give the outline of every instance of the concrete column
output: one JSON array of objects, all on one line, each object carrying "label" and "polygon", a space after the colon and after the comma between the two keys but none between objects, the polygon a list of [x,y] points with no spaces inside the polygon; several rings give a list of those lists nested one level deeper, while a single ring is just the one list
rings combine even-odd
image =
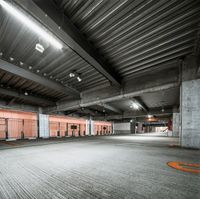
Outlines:
[{"label": "concrete column", "polygon": [[157,127],[153,126],[152,125],[151,132],[156,132],[156,128]]},{"label": "concrete column", "polygon": [[90,115],[89,120],[89,136],[92,135],[93,125],[92,127],[93,122],[92,121],[92,117]]},{"label": "concrete column", "polygon": [[135,119],[132,119],[130,122],[130,124],[131,134],[135,134],[136,133],[136,129],[135,126],[136,128],[136,123]]},{"label": "concrete column", "polygon": [[46,138],[48,138],[50,136],[49,123],[49,115],[41,114],[39,114],[39,119],[38,117],[39,121],[39,137]]},{"label": "concrete column", "polygon": [[114,129],[115,129],[114,122],[112,122],[112,134],[115,134]]},{"label": "concrete column", "polygon": [[143,133],[143,124],[144,123],[140,122],[138,124],[137,132],[139,133]]},{"label": "concrete column", "polygon": [[173,125],[172,130],[173,128],[173,132],[172,136],[177,137],[179,136],[179,132],[180,118],[180,113],[173,113]]},{"label": "concrete column", "polygon": [[181,132],[181,145],[185,147],[200,148],[200,79],[196,80],[193,80],[185,82],[182,83],[182,91],[181,114],[181,121],[182,125]]},{"label": "concrete column", "polygon": [[182,68],[182,79],[181,90],[180,101],[181,123],[181,144],[183,147],[198,148],[200,149],[200,79],[197,79],[197,72],[199,65],[197,61],[197,57],[192,56],[185,58],[185,62]]}]

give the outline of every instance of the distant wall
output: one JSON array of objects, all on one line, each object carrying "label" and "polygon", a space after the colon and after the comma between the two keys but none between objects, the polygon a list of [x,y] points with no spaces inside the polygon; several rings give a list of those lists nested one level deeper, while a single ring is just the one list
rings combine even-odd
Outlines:
[{"label": "distant wall", "polygon": [[127,123],[114,123],[114,133],[117,134],[130,134],[131,132],[131,126],[129,122],[125,122]]},{"label": "distant wall", "polygon": [[40,114],[36,112],[28,112],[9,110],[0,109],[0,140],[17,139],[22,139],[26,138],[31,139],[39,137],[43,138],[54,137],[75,137],[89,135],[109,135],[113,134],[112,122],[100,121],[88,120],[85,118],[77,118],[65,116],[55,115],[50,115]]},{"label": "distant wall", "polygon": [[0,139],[13,139],[30,138],[37,137],[38,132],[37,125],[37,114],[35,113],[28,112],[16,111],[0,109]]}]

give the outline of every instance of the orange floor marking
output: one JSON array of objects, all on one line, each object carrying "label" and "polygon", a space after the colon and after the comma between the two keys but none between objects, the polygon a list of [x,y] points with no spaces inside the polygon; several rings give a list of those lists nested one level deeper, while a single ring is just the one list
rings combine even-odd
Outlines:
[{"label": "orange floor marking", "polygon": [[196,164],[181,162],[168,162],[167,165],[178,170],[180,170],[186,172],[196,173],[200,174],[200,164]]}]

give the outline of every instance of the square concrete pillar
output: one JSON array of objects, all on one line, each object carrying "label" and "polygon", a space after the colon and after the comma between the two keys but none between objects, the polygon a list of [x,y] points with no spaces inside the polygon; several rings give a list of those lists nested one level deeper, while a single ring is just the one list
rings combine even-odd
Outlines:
[{"label": "square concrete pillar", "polygon": [[143,124],[144,123],[140,122],[138,124],[137,132],[140,133],[144,133],[143,128]]},{"label": "square concrete pillar", "polygon": [[182,79],[180,101],[181,124],[181,139],[180,139],[182,147],[199,148],[200,150],[200,80],[197,72],[200,66],[199,65],[199,60],[197,56],[191,55],[185,58],[183,63],[182,66]]},{"label": "square concrete pillar", "polygon": [[197,80],[193,80],[182,82],[181,97],[181,123],[182,125],[181,130],[181,145],[184,147],[199,148],[200,150],[200,79],[195,79]]},{"label": "square concrete pillar", "polygon": [[172,129],[173,131],[172,136],[177,137],[179,137],[179,133],[180,119],[180,113],[173,113],[173,125]]},{"label": "square concrete pillar", "polygon": [[136,123],[135,119],[132,119],[130,122],[130,124],[131,134],[135,134],[136,133],[136,129],[135,126],[136,128]]}]

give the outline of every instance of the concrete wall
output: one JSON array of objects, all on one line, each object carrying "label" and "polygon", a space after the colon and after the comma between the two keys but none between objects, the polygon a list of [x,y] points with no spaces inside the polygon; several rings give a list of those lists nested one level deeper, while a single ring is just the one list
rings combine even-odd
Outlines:
[{"label": "concrete wall", "polygon": [[185,147],[200,148],[200,78],[196,80],[186,81],[182,83],[181,96],[181,122],[182,126],[181,131],[181,143],[183,147]]},{"label": "concrete wall", "polygon": [[125,122],[127,123],[114,123],[114,133],[117,134],[130,134],[131,132],[131,126],[129,122]]}]

